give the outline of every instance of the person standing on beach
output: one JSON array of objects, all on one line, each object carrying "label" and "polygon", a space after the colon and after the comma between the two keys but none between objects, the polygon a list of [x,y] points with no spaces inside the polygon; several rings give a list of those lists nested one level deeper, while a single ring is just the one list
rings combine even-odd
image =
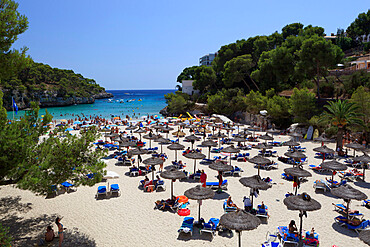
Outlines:
[{"label": "person standing on beach", "polygon": [[202,187],[206,187],[206,184],[207,176],[206,174],[203,169],[201,172],[200,179],[201,184],[202,182]]},{"label": "person standing on beach", "polygon": [[64,230],[67,229],[62,227],[64,226],[60,223],[61,219],[62,218],[57,217],[55,221],[56,224],[58,228],[59,243],[59,247],[63,246],[62,245],[62,244],[64,237]]}]

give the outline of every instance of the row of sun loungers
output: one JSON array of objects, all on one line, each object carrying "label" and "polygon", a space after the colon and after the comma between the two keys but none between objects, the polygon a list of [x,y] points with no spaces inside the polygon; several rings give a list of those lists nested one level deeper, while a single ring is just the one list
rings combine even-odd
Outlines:
[{"label": "row of sun loungers", "polygon": [[[208,222],[204,222],[201,227],[200,232],[200,234],[206,233],[210,233],[212,236],[213,237],[215,235],[219,225],[220,220],[216,218],[211,218]],[[178,230],[179,234],[182,233],[188,234],[192,235],[194,227],[194,218],[192,217],[185,217],[182,223],[182,224]]]},{"label": "row of sun loungers", "polygon": [[100,196],[106,196],[110,195],[115,196],[113,195],[120,196],[120,195],[121,192],[118,184],[112,184],[109,191],[107,191],[107,187],[105,186],[99,186],[97,191],[96,198],[98,198]]}]

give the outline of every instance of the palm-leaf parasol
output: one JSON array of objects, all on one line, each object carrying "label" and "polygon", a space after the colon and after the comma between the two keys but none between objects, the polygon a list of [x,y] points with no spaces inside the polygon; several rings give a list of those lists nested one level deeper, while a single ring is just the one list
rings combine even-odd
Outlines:
[{"label": "palm-leaf parasol", "polygon": [[[272,187],[271,186],[271,185],[267,183],[263,180],[261,178],[259,175],[253,175],[255,176],[248,177],[244,177],[239,179],[239,182],[245,186],[253,189],[266,190]],[[253,206],[253,196],[252,198],[252,208]]]},{"label": "palm-leaf parasol", "polygon": [[302,194],[294,196],[290,196],[284,199],[284,203],[290,211],[291,210],[299,210],[300,212],[299,216],[300,218],[300,223],[299,242],[299,246],[302,246],[302,234],[303,220],[303,216],[306,215],[307,216],[306,212],[309,211],[315,211],[321,209],[321,204],[317,201],[313,199],[306,193],[302,193]]},{"label": "palm-leaf parasol", "polygon": [[173,198],[173,182],[177,180],[175,179],[181,179],[186,177],[185,173],[174,168],[170,168],[172,169],[164,171],[159,175],[163,178],[167,179],[171,179],[171,198]]},{"label": "palm-leaf parasol", "polygon": [[258,169],[258,177],[260,173],[260,167],[261,165],[265,165],[270,163],[272,162],[268,159],[260,156],[256,156],[250,159],[248,159],[248,162],[252,163],[257,165]]},{"label": "palm-leaf parasol", "polygon": [[184,192],[184,195],[190,199],[197,200],[199,201],[198,221],[199,223],[200,221],[200,214],[201,200],[210,199],[211,199],[214,197],[215,193],[212,189],[205,187],[201,187],[200,185],[196,185],[198,186],[189,189]]},{"label": "palm-leaf parasol", "polygon": [[184,155],[185,157],[190,159],[194,159],[194,175],[196,172],[196,160],[199,159],[204,159],[206,156],[203,154],[199,152],[192,152]]},{"label": "palm-leaf parasol", "polygon": [[331,191],[332,194],[343,199],[347,200],[347,209],[346,216],[348,220],[348,213],[350,200],[364,200],[368,198],[367,195],[360,191],[354,188],[347,184],[334,188]]},{"label": "palm-leaf parasol", "polygon": [[247,230],[247,231],[255,229],[261,224],[261,222],[259,218],[249,213],[242,210],[236,210],[238,211],[228,213],[221,216],[220,220],[220,224],[228,229],[230,229],[234,230],[238,232],[239,238],[239,246],[241,246],[241,232]]},{"label": "palm-leaf parasol", "polygon": [[185,149],[185,146],[178,143],[174,143],[170,145],[167,147],[167,148],[171,150],[175,150],[175,159],[177,162],[177,150],[181,150]]}]

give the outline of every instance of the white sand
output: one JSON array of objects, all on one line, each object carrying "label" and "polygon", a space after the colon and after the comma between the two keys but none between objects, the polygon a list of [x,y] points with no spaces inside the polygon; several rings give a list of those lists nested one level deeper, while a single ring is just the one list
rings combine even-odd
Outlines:
[{"label": "white sand", "polygon": [[[61,194],[52,199],[36,196],[31,192],[20,190],[11,186],[0,186],[0,217],[2,222],[7,225],[12,225],[13,236],[18,240],[14,246],[28,246],[50,223],[56,231],[55,215],[63,216],[62,223],[68,230],[65,237],[65,246],[206,246],[236,246],[238,239],[234,231],[234,236],[216,235],[212,241],[208,234],[200,237],[199,233],[194,233],[192,239],[178,235],[177,231],[181,224],[183,218],[176,214],[154,210],[154,204],[156,200],[170,198],[170,180],[165,180],[167,191],[161,192],[145,193],[138,188],[139,181],[144,177],[130,177],[125,174],[130,168],[115,165],[116,159],[108,160],[107,169],[117,172],[122,177],[108,182],[113,183],[118,183],[122,191],[121,197],[99,200],[94,199],[98,185],[107,185],[107,183],[99,183],[92,187],[79,187],[77,192]],[[266,191],[260,191],[260,195],[255,201],[255,206],[263,201],[269,208],[270,219],[267,224],[262,224],[255,230],[242,233],[242,242],[244,246],[260,246],[265,241],[267,232],[275,232],[278,226],[289,224],[290,220],[294,219],[299,228],[298,211],[289,211],[283,203],[285,193],[292,190],[292,183],[281,179],[282,170],[292,166],[279,162],[278,170],[265,171],[261,169],[261,177],[269,176],[273,181],[273,187]],[[321,203],[323,209],[313,212],[308,212],[308,217],[304,218],[303,229],[308,230],[314,227],[319,234],[321,246],[366,246],[363,242],[358,239],[356,233],[341,227],[334,223],[334,218],[339,214],[333,210],[332,203],[342,203],[342,199],[337,199],[329,193],[315,193],[313,187],[313,181],[326,177],[312,172],[313,176],[307,182],[302,184],[298,192],[306,192]],[[201,209],[201,215],[207,222],[210,217],[219,218],[223,213],[223,201],[230,194],[235,203],[242,207],[242,197],[249,194],[249,189],[240,184],[238,177],[226,177],[229,182],[228,192],[216,195],[217,199],[203,201]],[[302,146],[306,147],[309,158],[308,164],[320,164],[322,160],[313,158],[315,152],[311,150],[321,144],[303,141]],[[175,195],[181,195],[189,188],[193,187],[200,183],[175,181],[174,188]],[[244,171],[241,176],[249,176],[257,174],[257,170],[248,162],[240,162],[232,161],[232,164],[241,167]],[[353,201],[350,207],[365,214],[365,219],[370,219],[369,210],[361,206],[361,202]],[[217,173],[197,161],[197,167],[205,170],[208,176],[208,181],[215,181]],[[191,217],[198,218],[198,205],[196,201],[190,200]],[[170,165],[170,161],[174,159],[174,152],[163,146],[169,158],[164,166]],[[193,160],[180,157],[187,165],[186,170],[193,172]],[[350,183],[356,188],[369,195],[369,185],[365,188]],[[274,148],[281,157],[288,147]],[[289,140],[289,136],[279,136],[274,140],[281,141]],[[247,151],[253,158],[259,151],[255,149]],[[208,149],[204,148],[202,152],[208,155]],[[329,148],[335,148],[334,144],[329,144]],[[32,241],[21,239],[31,237]],[[152,141],[152,146],[159,145]],[[185,147],[191,144],[184,142]],[[150,156],[144,154],[143,159]],[[309,165],[303,165],[307,170]],[[9,197],[15,201],[10,202]],[[19,202],[15,200],[19,196]]]}]

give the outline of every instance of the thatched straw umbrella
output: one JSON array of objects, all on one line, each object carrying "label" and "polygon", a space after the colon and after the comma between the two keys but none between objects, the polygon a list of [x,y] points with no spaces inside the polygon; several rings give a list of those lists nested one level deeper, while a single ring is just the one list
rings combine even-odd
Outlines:
[{"label": "thatched straw umbrella", "polygon": [[[288,168],[284,169],[284,172],[287,174],[297,178],[298,179],[300,177],[312,177],[312,174],[309,172],[305,170],[304,170],[302,166],[297,166],[299,167]],[[297,185],[295,192],[295,195],[297,195],[298,187]]]},{"label": "thatched straw umbrella", "polygon": [[362,163],[363,171],[363,179],[365,182],[365,172],[366,164],[370,162],[370,156],[369,156],[365,154],[364,155],[356,157],[353,158],[353,161],[360,162]]},{"label": "thatched straw umbrella", "polygon": [[[324,169],[332,170],[333,171],[342,171],[347,169],[347,166],[344,164],[338,162],[334,160],[332,161],[324,162],[319,165]],[[332,174],[332,183],[334,180],[334,172]]]},{"label": "thatched straw umbrella", "polygon": [[267,143],[267,141],[271,141],[275,139],[271,136],[269,136],[266,132],[266,134],[259,137],[258,138],[262,140],[265,140],[265,143]]},{"label": "thatched straw umbrella", "polygon": [[212,162],[209,166],[209,168],[214,170],[218,171],[219,175],[218,174],[219,184],[219,193],[221,190],[221,185],[223,181],[222,180],[222,172],[228,171],[232,171],[233,169],[234,168],[230,165],[227,165],[227,163],[223,161],[215,161],[217,162]]},{"label": "thatched straw umbrella", "polygon": [[139,129],[134,131],[134,133],[138,133],[140,137],[139,141],[140,140],[141,142],[141,135],[142,133],[146,133],[147,131],[144,129],[139,128]]},{"label": "thatched straw umbrella", "polygon": [[209,152],[208,153],[208,159],[210,159],[210,153],[211,147],[213,147],[217,146],[217,143],[210,140],[206,140],[208,141],[204,141],[200,144],[203,146],[208,147],[209,151],[208,149]]},{"label": "thatched straw umbrella", "polygon": [[256,229],[261,223],[260,219],[257,217],[249,213],[242,210],[238,210],[234,212],[227,213],[221,216],[220,220],[220,224],[228,229],[230,229],[234,230],[238,233],[239,237],[239,247],[241,246],[241,232],[243,231],[247,231]]},{"label": "thatched straw umbrella", "polygon": [[[261,178],[259,175],[253,175],[255,176],[248,177],[244,177],[239,179],[239,182],[245,186],[253,189],[266,190],[272,187],[271,186],[271,185],[267,183],[263,180]],[[252,198],[251,202],[252,204],[252,209],[253,207],[253,195]]]},{"label": "thatched straw umbrella", "polygon": [[195,141],[199,141],[200,139],[200,138],[194,135],[189,135],[191,136],[186,136],[185,138],[186,140],[191,142],[192,148],[190,149],[193,149],[193,146]]},{"label": "thatched straw umbrella", "polygon": [[353,156],[355,157],[355,151],[358,150],[364,150],[365,148],[364,146],[358,143],[354,142],[348,144],[346,144],[345,147],[350,148],[354,150]]},{"label": "thatched straw umbrella", "polygon": [[359,239],[363,241],[365,243],[370,246],[370,231],[366,230],[368,231],[361,231],[359,234]]},{"label": "thatched straw umbrella", "polygon": [[151,141],[154,140],[158,139],[160,136],[156,135],[155,135],[150,132],[149,134],[143,136],[144,139],[148,139],[150,143],[150,146],[149,146],[151,149]]},{"label": "thatched straw umbrella", "polygon": [[227,147],[222,150],[222,152],[227,153],[229,153],[230,155],[230,166],[231,164],[231,154],[233,153],[239,153],[240,151],[240,149],[238,149],[233,146],[228,146],[230,147]]},{"label": "thatched straw umbrella", "polygon": [[368,198],[367,195],[360,191],[354,188],[347,184],[340,186],[337,188],[333,188],[331,191],[332,194],[336,196],[346,200],[347,202],[347,208],[346,217],[348,221],[349,208],[349,205],[351,200],[364,200]]},{"label": "thatched straw umbrella", "polygon": [[283,154],[286,156],[292,158],[297,161],[301,162],[302,157],[303,158],[306,158],[307,156],[301,152],[294,151],[296,152],[287,152]]},{"label": "thatched straw umbrella", "polygon": [[269,145],[268,145],[265,143],[261,143],[257,145],[252,148],[261,149],[262,151],[262,153],[265,157],[266,150],[269,149],[273,149],[273,146]]},{"label": "thatched straw umbrella", "polygon": [[143,163],[149,166],[151,166],[152,170],[152,180],[154,180],[154,167],[155,165],[159,165],[164,163],[163,159],[155,157],[152,157],[148,158],[144,160],[143,159]]},{"label": "thatched straw umbrella", "polygon": [[159,175],[163,178],[167,179],[171,179],[171,197],[169,198],[173,198],[173,182],[177,181],[175,180],[177,179],[181,179],[186,177],[185,173],[174,168],[170,168],[172,169],[164,171]]},{"label": "thatched straw umbrella", "polygon": [[260,165],[263,165],[271,163],[272,162],[268,159],[260,156],[256,156],[252,158],[247,160],[249,162],[257,165],[258,169],[258,174],[257,174],[259,177],[260,173]]},{"label": "thatched straw umbrella", "polygon": [[200,221],[200,216],[201,200],[210,199],[211,199],[214,197],[215,193],[212,189],[204,187],[199,186],[201,185],[196,185],[198,186],[189,189],[184,192],[184,195],[190,199],[197,200],[198,200],[199,204],[198,219],[198,224]]},{"label": "thatched straw umbrella", "polygon": [[307,215],[306,211],[315,211],[321,209],[321,204],[317,201],[313,199],[306,193],[302,193],[301,195],[291,196],[288,197],[284,199],[284,203],[290,211],[291,210],[299,210],[300,212],[299,216],[300,218],[299,242],[299,246],[302,246],[302,236],[303,216]]},{"label": "thatched straw umbrella", "polygon": [[199,152],[190,152],[192,153],[185,154],[185,157],[190,159],[194,159],[194,175],[196,172],[196,160],[199,159],[204,159],[206,156],[203,154]]},{"label": "thatched straw umbrella", "polygon": [[159,138],[154,140],[154,141],[159,143],[161,147],[161,153],[163,153],[163,145],[167,145],[173,143],[168,139],[166,139],[162,137]]},{"label": "thatched straw umbrella", "polygon": [[294,140],[290,140],[288,141],[283,143],[282,145],[285,146],[289,146],[290,148],[296,146],[300,145],[300,143],[298,142],[292,141]]},{"label": "thatched straw umbrella", "polygon": [[328,153],[335,153],[335,150],[332,149],[327,147],[328,146],[324,145],[319,147],[313,149],[313,151],[318,152],[320,152],[323,156],[323,160],[325,160],[325,154]]},{"label": "thatched straw umbrella", "polygon": [[331,142],[331,140],[325,137],[321,136],[319,137],[314,139],[314,141],[319,142],[323,143],[322,144],[323,147],[324,143],[325,142]]},{"label": "thatched straw umbrella", "polygon": [[168,125],[164,126],[160,129],[166,133],[166,138],[168,138],[168,134],[170,130],[171,131],[175,129],[171,127],[170,128]]},{"label": "thatched straw umbrella", "polygon": [[[139,148],[136,148],[131,150],[127,153],[132,156],[133,155],[138,155],[147,154],[147,151]],[[139,165],[139,158],[137,159],[138,161],[138,167]]]},{"label": "thatched straw umbrella", "polygon": [[178,143],[174,143],[170,145],[167,147],[167,148],[171,150],[175,150],[175,159],[177,162],[177,150],[184,150],[185,148],[185,146]]}]

